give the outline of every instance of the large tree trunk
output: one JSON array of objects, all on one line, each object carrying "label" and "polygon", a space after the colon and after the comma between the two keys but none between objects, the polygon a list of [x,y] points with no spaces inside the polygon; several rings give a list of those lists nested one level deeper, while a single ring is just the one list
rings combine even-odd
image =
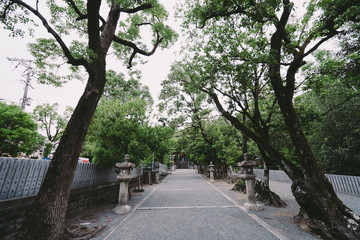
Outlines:
[{"label": "large tree trunk", "polygon": [[325,176],[319,166],[303,133],[296,113],[291,103],[281,100],[279,103],[282,110],[287,128],[288,129],[298,157],[298,161],[302,168],[302,174],[293,174],[289,177],[293,180],[292,189],[293,194],[301,209],[299,214],[296,219],[299,224],[306,229],[327,239],[360,239],[360,219],[348,208],[340,201],[331,184]]},{"label": "large tree trunk", "polygon": [[[52,160],[42,185],[36,198],[32,206],[26,214],[26,217],[18,234],[18,238],[23,239],[49,239],[53,240],[58,239],[67,239],[65,228],[65,218],[71,186],[83,143],[92,118],[104,89],[106,78],[106,69],[105,54],[111,42],[111,38],[100,40],[99,27],[99,12],[101,1],[97,0],[87,4],[88,22],[89,47],[97,55],[91,61],[86,69],[88,73],[88,81],[85,90],[78,103],[71,117]],[[116,26],[118,15],[114,14],[108,14],[114,18],[109,18],[103,35],[113,36]]]},{"label": "large tree trunk", "polygon": [[[288,131],[295,149],[297,158],[298,168],[302,171],[291,172],[287,171],[288,176],[293,180],[292,189],[293,194],[301,209],[299,214],[296,220],[306,229],[326,239],[360,239],[360,219],[348,208],[339,200],[331,184],[327,179],[318,165],[301,127],[300,122],[293,105],[292,102],[296,71],[300,68],[302,61],[301,57],[295,57],[294,61],[289,67],[286,80],[287,84],[285,88],[281,77],[279,65],[276,67],[271,66],[270,71],[272,75],[271,82],[274,90]],[[276,39],[280,37],[276,32],[272,39],[272,49],[280,55],[280,51],[281,39]]]},{"label": "large tree trunk", "polygon": [[271,56],[273,60],[269,65],[269,76],[288,131],[294,147],[297,158],[297,166],[298,170],[283,169],[293,181],[292,188],[293,195],[300,206],[300,213],[296,219],[302,227],[326,239],[360,239],[360,218],[356,215],[339,200],[331,184],[327,179],[320,168],[313,154],[310,146],[302,130],[300,122],[293,105],[293,97],[295,86],[295,77],[296,73],[304,63],[303,59],[304,55],[301,52],[293,51],[293,59],[287,70],[285,82],[281,75],[281,57],[282,47],[287,36],[284,35],[283,27],[287,24],[291,11],[291,5],[289,1],[285,1],[284,11],[279,21],[276,25],[277,29],[271,38]]},{"label": "large tree trunk", "polygon": [[270,190],[270,186],[269,182],[270,178],[269,173],[269,162],[271,161],[264,150],[263,150],[262,146],[258,146],[262,156],[262,160],[264,168],[264,171],[263,176],[259,182],[257,179],[255,183],[256,199],[264,203],[265,205],[277,207],[282,207],[286,206],[286,203],[281,199],[279,195]]},{"label": "large tree trunk", "polygon": [[300,226],[327,239],[360,239],[360,218],[342,203],[338,198],[331,184],[324,175],[320,169],[314,157],[298,122],[298,118],[292,105],[291,100],[289,105],[283,102],[279,103],[294,145],[298,156],[298,162],[296,165],[288,160],[274,148],[272,147],[270,143],[260,136],[256,134],[244,125],[239,122],[237,118],[233,116],[223,108],[216,94],[208,92],[213,99],[218,109],[224,117],[230,121],[232,125],[243,132],[258,144],[262,146],[269,155],[285,172],[293,182],[292,187],[293,194],[301,209],[296,221],[300,223]]},{"label": "large tree trunk", "polygon": [[[76,168],[81,149],[83,143],[89,126],[104,87],[105,81],[105,66],[97,77],[99,79],[90,79],[82,96],[72,116],[62,137],[59,145],[55,153],[50,165],[43,183],[37,196],[31,208],[26,215],[26,219],[22,226],[19,236],[20,239],[64,239],[65,227],[65,217],[71,186]],[[96,82],[97,86],[92,85]]]}]

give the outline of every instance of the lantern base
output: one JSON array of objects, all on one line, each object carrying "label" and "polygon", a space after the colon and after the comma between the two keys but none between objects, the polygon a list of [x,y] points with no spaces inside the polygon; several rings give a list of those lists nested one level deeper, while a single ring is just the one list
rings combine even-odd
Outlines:
[{"label": "lantern base", "polygon": [[131,208],[131,206],[127,205],[120,205],[116,207],[112,210],[115,214],[117,214],[122,215],[127,213],[130,212]]},{"label": "lantern base", "polygon": [[243,205],[246,209],[254,211],[258,211],[263,210],[263,206],[260,204],[257,203],[253,204],[255,203],[245,202],[247,203],[243,203],[245,204]]}]

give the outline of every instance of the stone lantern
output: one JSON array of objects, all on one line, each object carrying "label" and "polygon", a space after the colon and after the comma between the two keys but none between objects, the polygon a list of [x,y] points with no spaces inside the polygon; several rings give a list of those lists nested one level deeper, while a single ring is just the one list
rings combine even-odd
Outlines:
[{"label": "stone lantern", "polygon": [[130,211],[131,207],[127,204],[128,199],[129,183],[130,179],[131,181],[130,170],[135,167],[135,164],[129,162],[130,157],[127,153],[125,156],[125,161],[123,162],[117,162],[115,166],[120,170],[119,174],[117,178],[120,182],[119,195],[118,202],[118,206],[113,209],[114,212],[118,214],[124,214]]},{"label": "stone lantern", "polygon": [[243,205],[249,210],[262,210],[263,208],[260,204],[256,203],[255,190],[255,179],[256,175],[253,172],[253,167],[256,166],[256,161],[249,161],[246,153],[244,155],[244,161],[238,164],[238,166],[243,168],[242,175],[241,173],[240,177],[245,180],[246,185],[247,197],[247,202]]},{"label": "stone lantern", "polygon": [[210,177],[210,182],[214,182],[214,166],[211,160],[209,167]]}]

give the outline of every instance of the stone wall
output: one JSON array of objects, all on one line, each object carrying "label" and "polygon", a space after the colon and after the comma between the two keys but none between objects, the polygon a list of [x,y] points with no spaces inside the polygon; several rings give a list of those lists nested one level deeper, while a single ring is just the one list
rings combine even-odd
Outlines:
[{"label": "stone wall", "polygon": [[[73,189],[72,188],[67,212],[68,217],[69,216],[76,214],[85,209],[99,204],[106,203],[116,203],[117,201],[119,189],[119,182],[111,182],[113,183],[102,184],[96,185]],[[12,234],[18,230],[21,225],[21,223],[24,219],[25,210],[30,207],[35,197],[35,196],[28,197],[18,198],[10,200],[0,201],[0,239],[13,239]]]},{"label": "stone wall", "polygon": [[[70,217],[80,212],[85,209],[98,205],[106,203],[117,203],[119,191],[119,182],[112,182],[77,188],[72,189],[67,210],[67,216]],[[30,196],[28,197],[24,197],[7,200],[0,200],[0,239],[14,239],[13,235],[19,228],[24,218],[25,212],[31,205],[34,200],[35,196]],[[130,190],[133,190],[138,186],[138,177],[134,177],[129,183]],[[160,181],[168,175],[163,172],[160,176]],[[144,179],[141,174],[141,182],[144,182],[145,178]]]}]

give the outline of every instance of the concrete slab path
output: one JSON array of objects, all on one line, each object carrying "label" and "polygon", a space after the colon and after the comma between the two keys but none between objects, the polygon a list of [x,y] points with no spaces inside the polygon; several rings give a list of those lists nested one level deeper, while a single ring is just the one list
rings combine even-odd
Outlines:
[{"label": "concrete slab path", "polygon": [[[276,239],[284,240],[291,239],[319,239],[314,236],[301,231],[293,225],[289,226],[285,229],[269,224],[267,220],[274,210],[267,210],[267,208],[260,212],[247,211],[242,205],[247,199],[243,197],[238,199],[239,193],[229,191],[228,187],[224,189],[220,183],[213,184],[208,181],[191,169],[177,169],[174,173],[168,176],[161,184],[153,185],[152,190],[148,191],[137,203],[129,214],[123,216],[115,219],[106,231],[102,232],[96,239],[105,239],[109,240],[122,239],[150,240],[167,239],[263,239],[271,240]],[[274,223],[276,223],[276,216],[274,216]]]}]

